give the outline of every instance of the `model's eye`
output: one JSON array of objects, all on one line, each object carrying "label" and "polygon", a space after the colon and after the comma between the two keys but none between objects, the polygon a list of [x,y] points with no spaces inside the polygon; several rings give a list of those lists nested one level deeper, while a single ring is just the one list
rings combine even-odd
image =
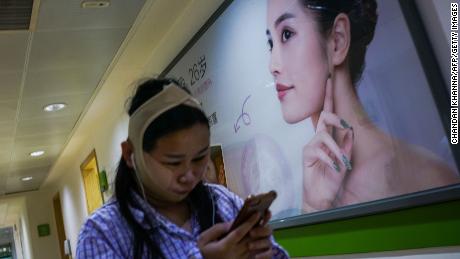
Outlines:
[{"label": "model's eye", "polygon": [[282,42],[286,42],[288,40],[292,37],[294,33],[292,31],[285,29],[282,32]]},{"label": "model's eye", "polygon": [[268,39],[267,42],[267,43],[269,47],[269,51],[271,52],[273,48],[273,43],[272,39]]}]

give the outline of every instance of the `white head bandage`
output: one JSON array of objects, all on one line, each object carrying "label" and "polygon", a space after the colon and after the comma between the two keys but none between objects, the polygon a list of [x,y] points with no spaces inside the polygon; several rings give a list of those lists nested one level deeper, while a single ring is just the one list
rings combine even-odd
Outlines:
[{"label": "white head bandage", "polygon": [[134,163],[136,175],[138,179],[141,190],[145,198],[144,186],[152,186],[151,181],[152,176],[146,166],[143,154],[143,140],[145,132],[148,126],[159,116],[172,108],[182,104],[201,109],[200,103],[185,91],[173,83],[166,86],[161,92],[143,104],[131,115],[129,123],[128,137],[134,149]]}]

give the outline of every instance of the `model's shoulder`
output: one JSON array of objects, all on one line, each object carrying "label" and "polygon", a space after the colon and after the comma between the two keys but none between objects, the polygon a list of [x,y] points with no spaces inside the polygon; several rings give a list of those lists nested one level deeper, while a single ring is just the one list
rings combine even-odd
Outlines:
[{"label": "model's shoulder", "polygon": [[407,171],[412,174],[416,174],[418,181],[422,188],[432,188],[457,183],[460,181],[458,174],[450,167],[446,161],[444,161],[438,156],[431,151],[423,147],[402,143],[399,150],[398,155],[402,157],[400,160],[406,165]]},{"label": "model's shoulder", "polygon": [[442,160],[441,158],[432,152],[422,147],[416,146],[412,146],[412,156],[413,154],[412,160],[414,164],[418,164],[418,167],[422,173],[423,172],[427,174],[433,174],[441,176],[447,180],[451,179],[452,180],[456,179],[458,183],[458,176],[453,169],[449,166],[447,162]]}]

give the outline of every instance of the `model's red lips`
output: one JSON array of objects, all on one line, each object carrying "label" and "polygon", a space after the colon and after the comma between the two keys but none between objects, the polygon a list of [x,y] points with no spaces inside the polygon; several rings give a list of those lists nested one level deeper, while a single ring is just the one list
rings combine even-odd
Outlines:
[{"label": "model's red lips", "polygon": [[287,92],[295,87],[292,86],[288,86],[281,84],[276,84],[276,89],[278,93],[278,98],[281,102],[282,101],[284,97],[287,93]]}]

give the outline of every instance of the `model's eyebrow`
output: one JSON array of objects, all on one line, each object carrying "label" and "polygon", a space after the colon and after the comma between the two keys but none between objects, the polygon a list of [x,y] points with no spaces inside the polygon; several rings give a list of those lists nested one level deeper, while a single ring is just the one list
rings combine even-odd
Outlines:
[{"label": "model's eyebrow", "polygon": [[277,18],[274,24],[275,26],[275,28],[282,22],[285,20],[293,18],[295,18],[295,15],[291,13],[285,13],[283,14]]}]

